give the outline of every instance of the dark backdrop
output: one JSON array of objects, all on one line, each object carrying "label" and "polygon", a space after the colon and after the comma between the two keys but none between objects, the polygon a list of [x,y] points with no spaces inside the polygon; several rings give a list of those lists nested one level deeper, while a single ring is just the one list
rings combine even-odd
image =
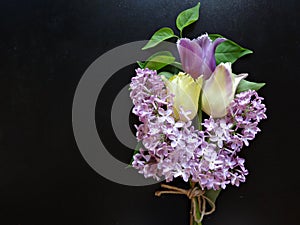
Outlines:
[{"label": "dark backdrop", "polygon": [[[0,0],[0,106],[0,225],[49,225],[57,224],[88,225],[152,225],[156,224],[173,225],[188,223],[188,200],[182,196],[165,196],[161,198],[154,197],[154,191],[158,189],[158,185],[143,187],[128,187],[111,182],[98,175],[83,159],[76,145],[72,130],[71,115],[72,100],[76,86],[85,70],[97,57],[116,46],[133,41],[147,39],[157,29],[163,26],[175,27],[175,18],[178,13],[187,8],[195,5],[197,1],[170,0],[150,1],[56,0]],[[268,83],[259,93],[265,97],[268,108],[268,120],[261,124],[262,131],[245,152],[246,165],[250,172],[246,183],[239,188],[231,187],[222,192],[217,202],[217,211],[212,215],[205,218],[205,225],[268,225],[297,224],[299,216],[300,187],[299,168],[299,80],[299,19],[299,3],[295,0],[250,1],[244,0],[202,0],[200,21],[185,31],[185,36],[195,37],[205,32],[212,33],[219,33],[254,51],[252,55],[239,60],[234,66],[235,72],[249,72],[249,80]],[[131,153],[127,151],[114,139],[109,122],[110,106],[117,90],[130,80],[134,67],[130,67],[115,75],[99,96],[96,119],[101,128],[107,130],[102,138],[109,147],[113,155],[124,161],[129,160]]]}]

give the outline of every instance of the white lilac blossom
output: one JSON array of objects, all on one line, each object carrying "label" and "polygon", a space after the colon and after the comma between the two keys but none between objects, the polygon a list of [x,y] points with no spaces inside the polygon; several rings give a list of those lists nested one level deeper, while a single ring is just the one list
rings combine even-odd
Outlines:
[{"label": "white lilac blossom", "polygon": [[248,91],[237,94],[229,106],[227,115],[222,118],[215,118],[211,117],[202,123],[204,130],[200,131],[194,128],[191,121],[188,116],[188,112],[180,109],[180,118],[185,117],[186,119],[182,120],[173,118],[174,96],[168,94],[166,87],[161,77],[154,71],[147,69],[137,69],[135,78],[134,76],[130,85],[131,92],[130,95],[134,104],[133,113],[138,116],[141,123],[137,128],[136,136],[138,141],[142,142],[143,146],[135,156],[134,154],[133,167],[139,170],[146,178],[151,177],[158,180],[165,178],[168,183],[177,177],[182,177],[185,182],[189,181],[198,182],[202,189],[212,189],[217,190],[231,184],[236,186],[245,181],[245,177],[248,173],[244,165],[245,160],[237,155],[244,145],[248,145],[250,140],[254,139],[255,135],[260,131],[257,125],[261,120],[266,118],[265,112],[266,110],[265,106],[262,102],[263,98],[259,97],[255,91]]}]

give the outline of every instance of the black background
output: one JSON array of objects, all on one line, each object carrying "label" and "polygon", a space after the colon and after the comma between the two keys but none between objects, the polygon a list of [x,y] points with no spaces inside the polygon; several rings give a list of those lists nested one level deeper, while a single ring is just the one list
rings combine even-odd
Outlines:
[{"label": "black background", "polygon": [[[146,187],[132,187],[120,185],[106,180],[89,167],[82,157],[77,147],[73,136],[71,115],[73,95],[80,78],[89,65],[102,54],[116,46],[130,42],[149,38],[154,31],[163,26],[169,26],[175,29],[175,18],[179,12],[195,5],[197,1],[156,0],[152,1],[54,0],[1,0],[0,5],[0,105],[0,225],[51,225],[56,224],[89,225],[151,225],[158,224],[171,225],[188,223],[188,200],[182,196],[165,196],[160,198],[154,197],[154,191],[158,189],[159,184]],[[257,1],[235,0],[201,0],[200,21],[184,31],[184,35],[193,38],[205,32],[212,33],[219,33],[254,51],[252,55],[239,60],[233,66],[234,72],[249,72],[249,80],[268,83],[259,93],[266,99],[269,119],[261,124],[262,131],[245,151],[246,165],[250,172],[246,183],[242,184],[240,188],[229,187],[221,193],[217,202],[217,211],[212,215],[205,218],[204,225],[267,225],[298,224],[300,195],[299,158],[299,75],[299,15],[299,3],[295,0],[265,0]],[[100,129],[107,129],[102,139],[109,145],[113,155],[124,161],[129,160],[131,152],[123,151],[121,144],[116,142],[109,123],[110,107],[114,94],[125,84],[129,82],[134,67],[130,67],[117,74],[104,89],[98,100],[96,119]]]}]

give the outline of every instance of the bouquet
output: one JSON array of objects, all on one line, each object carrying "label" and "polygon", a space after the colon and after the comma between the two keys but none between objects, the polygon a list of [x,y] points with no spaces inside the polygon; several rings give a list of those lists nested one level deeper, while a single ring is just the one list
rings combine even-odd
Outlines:
[{"label": "bouquet", "polygon": [[169,38],[177,38],[177,48],[180,58],[179,63],[169,50],[157,52],[144,62],[137,62],[140,68],[136,68],[136,75],[132,78],[130,86],[130,96],[134,105],[132,112],[139,118],[140,124],[136,125],[136,136],[138,143],[131,165],[147,178],[152,178],[169,182],[178,177],[191,185],[188,190],[165,184],[160,185],[165,189],[156,192],[157,197],[163,194],[184,194],[191,200],[190,225],[200,225],[204,216],[212,213],[215,209],[215,201],[221,189],[225,189],[229,185],[239,186],[241,182],[245,182],[248,171],[245,167],[245,160],[239,155],[244,146],[248,146],[260,130],[257,126],[261,120],[266,119],[266,108],[257,92],[265,84],[246,81],[247,73],[237,74],[232,73],[232,65],[238,58],[253,52],[218,34],[204,34],[192,40],[182,37],[183,29],[198,20],[199,16],[200,2],[194,7],[180,13],[176,20],[176,25],[179,31],[179,38],[171,28],[164,27],[155,32],[149,41],[142,49],[145,50],[156,46]]}]

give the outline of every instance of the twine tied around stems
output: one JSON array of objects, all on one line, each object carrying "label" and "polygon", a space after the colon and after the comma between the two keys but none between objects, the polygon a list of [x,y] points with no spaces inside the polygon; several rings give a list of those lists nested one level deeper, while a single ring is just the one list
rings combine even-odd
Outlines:
[{"label": "twine tied around stems", "polygon": [[[177,187],[164,184],[161,184],[161,187],[166,189],[168,190],[156,191],[155,194],[156,196],[160,196],[163,194],[177,194],[186,195],[191,201],[191,209],[190,214],[191,212],[190,220],[190,224],[193,225],[193,221],[199,223],[204,219],[202,218],[206,215],[212,214],[215,210],[215,206],[214,202],[204,195],[206,191],[204,191],[199,188],[194,186],[194,185],[189,189],[188,190],[179,188]],[[207,202],[210,205],[211,209],[210,211],[206,211],[206,206]],[[197,218],[197,202],[200,214],[200,218]]]}]

